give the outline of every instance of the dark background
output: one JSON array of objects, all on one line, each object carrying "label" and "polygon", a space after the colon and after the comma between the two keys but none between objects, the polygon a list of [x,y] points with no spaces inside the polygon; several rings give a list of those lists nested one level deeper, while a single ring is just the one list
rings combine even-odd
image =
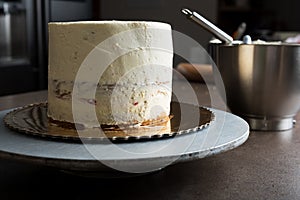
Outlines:
[{"label": "dark background", "polygon": [[[6,1],[0,0],[0,96],[4,95],[37,90],[47,89],[47,42],[47,23],[51,21],[105,20],[150,20],[167,22],[171,24],[174,30],[181,32],[193,38],[206,48],[212,35],[197,25],[187,20],[180,12],[181,8],[186,7],[197,11],[211,21],[216,24],[230,35],[236,30],[240,23],[245,22],[247,25],[246,34],[250,34],[254,39],[263,39],[267,40],[278,39],[278,33],[294,33],[300,31],[300,14],[298,10],[300,7],[300,1],[296,0],[287,0],[285,1],[275,0],[174,0],[103,0],[99,1],[95,0],[28,0]],[[5,58],[7,41],[5,33],[7,26],[4,25],[4,19],[9,13],[12,17],[10,23],[11,47],[13,54],[12,59],[8,60]],[[15,4],[21,9],[18,12],[5,10],[4,4]],[[194,55],[195,47],[186,50],[191,57]],[[180,60],[175,58],[174,67]]]}]

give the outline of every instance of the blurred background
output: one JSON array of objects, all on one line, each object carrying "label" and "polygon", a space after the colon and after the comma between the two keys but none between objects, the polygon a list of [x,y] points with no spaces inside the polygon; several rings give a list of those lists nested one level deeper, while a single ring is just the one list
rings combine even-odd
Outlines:
[{"label": "blurred background", "polygon": [[[246,23],[247,27],[244,34],[251,34],[253,39],[276,40],[281,40],[300,31],[300,14],[298,10],[300,7],[300,1],[296,0],[287,0],[285,1],[275,0],[184,0],[87,0],[0,0],[0,96],[5,95],[31,91],[47,89],[47,61],[48,52],[47,23],[53,21],[105,20],[151,20],[167,22],[171,24],[174,30],[184,33],[196,40],[205,48],[213,36],[197,25],[188,21],[180,12],[181,8],[186,7],[197,11],[231,35],[233,35],[241,23]],[[191,47],[186,51],[190,52],[191,57],[194,55],[195,47]],[[180,58],[175,58],[174,66],[180,62]]]}]

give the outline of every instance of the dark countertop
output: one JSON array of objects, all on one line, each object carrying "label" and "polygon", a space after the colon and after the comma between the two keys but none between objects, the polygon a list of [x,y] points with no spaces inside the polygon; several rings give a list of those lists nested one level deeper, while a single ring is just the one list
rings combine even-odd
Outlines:
[{"label": "dark countertop", "polygon": [[[93,198],[104,199],[104,195],[110,199],[229,199],[300,199],[300,153],[300,129],[297,122],[292,130],[277,132],[251,132],[248,140],[240,147],[220,154],[195,161],[170,166],[161,171],[145,175],[128,178],[112,179],[89,178],[68,174],[55,169],[11,160],[0,160],[0,199],[48,199],[67,197],[71,199],[84,199]],[[11,96],[0,97],[0,110],[12,108],[46,100],[47,96],[47,91],[41,91]],[[209,94],[204,84],[192,83],[193,88],[196,92],[200,105],[210,106]],[[180,83],[176,83],[174,86],[184,93],[185,89]],[[218,98],[216,106],[222,108],[222,101]],[[300,112],[296,117],[300,122]]]}]

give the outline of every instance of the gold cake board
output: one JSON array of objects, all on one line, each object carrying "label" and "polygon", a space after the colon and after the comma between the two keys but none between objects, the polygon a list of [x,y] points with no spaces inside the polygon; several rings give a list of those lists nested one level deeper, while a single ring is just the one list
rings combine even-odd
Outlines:
[{"label": "gold cake board", "polygon": [[[196,132],[205,128],[213,121],[215,116],[209,109],[193,105],[175,102],[171,102],[171,115],[170,119],[167,123],[155,124],[146,126],[130,127],[118,127],[117,129],[103,128],[78,129],[64,127],[50,121],[47,116],[47,103],[32,104],[18,108],[6,114],[3,120],[7,127],[15,131],[29,135],[42,137],[48,139],[58,139],[66,141],[78,141],[82,140],[99,141],[103,141],[108,139],[112,141],[129,141],[150,140],[154,139],[174,137],[174,136]],[[182,118],[182,112],[188,113],[189,119],[183,119]],[[196,122],[190,119],[199,119]]]}]

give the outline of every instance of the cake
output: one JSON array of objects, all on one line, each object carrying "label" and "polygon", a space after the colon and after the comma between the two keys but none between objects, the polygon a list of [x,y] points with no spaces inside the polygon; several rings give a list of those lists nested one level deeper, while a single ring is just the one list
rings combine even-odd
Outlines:
[{"label": "cake", "polygon": [[[63,22],[49,23],[49,55],[48,78],[48,109],[47,114],[50,120],[60,123],[73,123],[80,124],[86,128],[92,128],[102,126],[130,125],[141,126],[169,120],[172,86],[172,70],[173,54],[171,25],[160,22],[132,21],[83,21],[81,22]],[[74,110],[76,110],[76,120],[74,116]]]}]

